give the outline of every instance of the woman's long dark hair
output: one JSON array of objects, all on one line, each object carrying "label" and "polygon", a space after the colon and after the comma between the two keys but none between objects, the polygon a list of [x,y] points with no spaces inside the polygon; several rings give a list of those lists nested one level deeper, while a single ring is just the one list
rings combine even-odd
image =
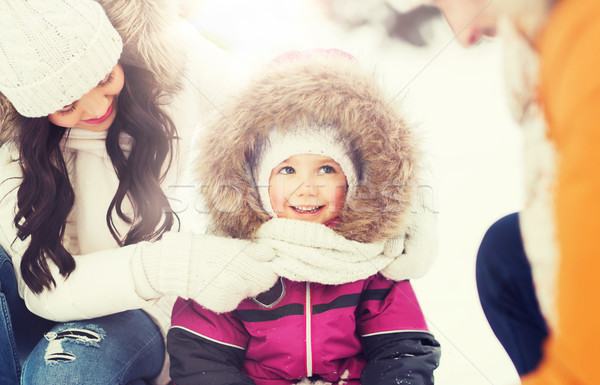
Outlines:
[{"label": "woman's long dark hair", "polygon": [[[172,227],[175,216],[160,185],[173,160],[175,141],[177,133],[173,122],[163,110],[160,102],[166,95],[159,88],[154,76],[142,66],[122,63],[125,76],[124,86],[118,98],[118,113],[107,134],[106,148],[119,180],[119,185],[106,214],[106,221],[112,235],[119,245],[126,245],[148,240],[155,240]],[[51,124],[47,118],[21,118],[18,142],[23,179],[18,191],[18,210],[14,220],[17,230],[17,235],[22,241],[30,236],[30,243],[22,258],[20,267],[23,279],[35,294],[56,285],[49,268],[47,258],[54,262],[62,276],[67,277],[75,268],[75,260],[62,244],[67,218],[73,206],[75,197],[60,144],[63,137],[68,134],[68,129]],[[127,234],[119,234],[113,221],[113,214],[131,226]],[[130,151],[121,147],[119,140],[122,134],[128,134],[132,139]],[[133,207],[133,218],[123,211],[123,203],[127,196]]]}]

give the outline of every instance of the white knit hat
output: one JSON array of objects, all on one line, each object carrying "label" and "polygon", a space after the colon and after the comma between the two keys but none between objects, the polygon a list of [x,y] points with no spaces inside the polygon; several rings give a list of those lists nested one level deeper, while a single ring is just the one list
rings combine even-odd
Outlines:
[{"label": "white knit hat", "polygon": [[79,99],[97,85],[111,70],[116,64],[122,51],[121,38],[107,17],[103,9],[95,0],[0,0],[0,90],[10,101],[19,113],[27,117],[39,117],[48,115]]},{"label": "white knit hat", "polygon": [[358,168],[352,158],[349,146],[332,126],[314,124],[310,126],[296,126],[284,132],[275,129],[271,130],[267,142],[262,150],[255,158],[253,170],[253,176],[257,186],[262,206],[268,213],[276,215],[270,203],[268,191],[271,171],[279,164],[294,155],[307,154],[315,154],[329,157],[339,164],[346,177],[348,185],[347,196],[351,195],[357,183]]}]

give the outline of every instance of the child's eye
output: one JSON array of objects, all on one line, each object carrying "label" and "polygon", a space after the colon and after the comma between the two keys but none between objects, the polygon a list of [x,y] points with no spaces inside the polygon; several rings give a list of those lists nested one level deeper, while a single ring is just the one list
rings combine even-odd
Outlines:
[{"label": "child's eye", "polygon": [[75,102],[62,108],[61,110],[55,111],[59,114],[62,115],[67,115],[74,111],[76,109],[77,105],[77,101],[75,101]]},{"label": "child's eye", "polygon": [[103,87],[107,86],[109,84],[114,80],[114,76],[113,72],[110,72],[103,80],[98,83],[98,86]]},{"label": "child's eye", "polygon": [[294,174],[295,172],[294,168],[290,166],[286,166],[279,170],[278,174]]},{"label": "child's eye", "polygon": [[321,167],[320,166],[319,173],[334,173],[335,171],[335,170],[332,166],[326,165]]}]

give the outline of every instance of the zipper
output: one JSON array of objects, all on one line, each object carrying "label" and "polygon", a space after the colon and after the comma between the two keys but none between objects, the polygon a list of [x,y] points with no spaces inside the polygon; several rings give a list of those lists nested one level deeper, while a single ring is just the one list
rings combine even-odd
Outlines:
[{"label": "zipper", "polygon": [[306,321],[306,370],[307,374],[306,377],[312,377],[313,373],[312,350],[312,333],[311,326],[312,310],[311,303],[310,282],[306,282],[306,303],[305,307]]}]

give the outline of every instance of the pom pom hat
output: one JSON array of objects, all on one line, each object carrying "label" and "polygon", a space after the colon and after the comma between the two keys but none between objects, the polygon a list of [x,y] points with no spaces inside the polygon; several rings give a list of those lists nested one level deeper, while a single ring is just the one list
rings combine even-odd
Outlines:
[{"label": "pom pom hat", "polygon": [[0,0],[0,90],[10,101],[19,113],[27,117],[42,117],[57,111],[79,99],[97,85],[111,70],[117,63],[123,47],[121,38],[107,17],[103,9],[95,0]]}]

